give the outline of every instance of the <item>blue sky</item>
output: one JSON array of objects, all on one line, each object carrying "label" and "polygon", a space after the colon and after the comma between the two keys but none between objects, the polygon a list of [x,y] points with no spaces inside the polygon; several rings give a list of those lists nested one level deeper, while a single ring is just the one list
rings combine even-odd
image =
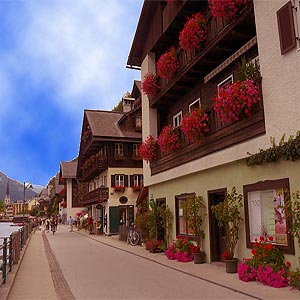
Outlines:
[{"label": "blue sky", "polygon": [[0,160],[0,170],[12,179],[29,182],[45,186],[51,177],[58,173],[60,162],[71,160],[78,155],[81,130],[84,109],[92,109],[111,110],[119,101],[126,91],[131,91],[134,79],[140,79],[140,73],[126,68],[127,59],[136,28],[143,1],[139,0],[53,0],[49,1],[37,0],[0,0]]}]

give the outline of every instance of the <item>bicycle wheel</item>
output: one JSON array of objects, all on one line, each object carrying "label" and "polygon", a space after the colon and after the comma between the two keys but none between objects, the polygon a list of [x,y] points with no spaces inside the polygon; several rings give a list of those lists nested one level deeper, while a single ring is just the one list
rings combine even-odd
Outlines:
[{"label": "bicycle wheel", "polygon": [[136,232],[132,232],[131,238],[130,240],[130,244],[134,246],[136,246],[139,242],[139,234]]}]

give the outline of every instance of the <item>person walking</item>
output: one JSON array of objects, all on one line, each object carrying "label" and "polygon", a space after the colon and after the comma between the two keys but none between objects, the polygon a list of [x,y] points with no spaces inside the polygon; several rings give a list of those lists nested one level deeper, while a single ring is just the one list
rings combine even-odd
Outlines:
[{"label": "person walking", "polygon": [[74,231],[73,230],[73,220],[72,216],[70,216],[68,221],[70,228],[70,232]]}]

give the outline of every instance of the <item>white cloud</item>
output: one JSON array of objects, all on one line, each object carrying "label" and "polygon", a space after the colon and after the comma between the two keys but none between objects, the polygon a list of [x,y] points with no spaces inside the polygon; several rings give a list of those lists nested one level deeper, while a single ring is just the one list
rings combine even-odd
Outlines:
[{"label": "white cloud", "polygon": [[[130,23],[130,35],[132,39],[135,28],[135,24],[125,9],[126,2],[118,1],[80,1],[55,1],[50,4],[43,2],[31,2],[27,24],[20,33],[18,46],[15,50],[21,64],[16,67],[30,77],[36,85],[52,85],[56,94],[56,101],[65,109],[73,111],[78,106],[104,108],[99,106],[100,102],[107,106],[109,101],[114,101],[108,106],[113,107],[127,90],[118,91],[117,85],[122,86],[127,75],[123,75],[121,83],[115,81],[120,72],[128,72],[125,68],[127,56],[130,48],[130,42],[127,31]],[[130,90],[132,86],[132,81],[126,89]],[[110,95],[117,98],[118,99],[110,99]],[[131,74],[132,79],[137,74]]]}]

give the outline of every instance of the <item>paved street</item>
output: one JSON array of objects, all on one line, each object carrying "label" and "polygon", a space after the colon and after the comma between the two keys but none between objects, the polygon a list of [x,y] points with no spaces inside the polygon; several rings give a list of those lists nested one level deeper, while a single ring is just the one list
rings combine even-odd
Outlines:
[{"label": "paved street", "polygon": [[[46,299],[50,300],[59,299],[65,300],[82,299],[230,299],[299,299],[299,291],[288,288],[275,289],[255,282],[245,283],[239,280],[236,274],[226,274],[223,264],[208,264],[196,265],[192,262],[188,263],[180,263],[166,259],[163,253],[151,254],[142,247],[138,246],[134,247],[118,240],[116,236],[110,237],[106,236],[88,235],[85,230],[69,232],[67,227],[61,225],[55,235],[39,231],[32,235],[21,263],[8,298],[12,300],[35,300]],[[7,299],[2,297],[0,288],[0,299]]]}]

